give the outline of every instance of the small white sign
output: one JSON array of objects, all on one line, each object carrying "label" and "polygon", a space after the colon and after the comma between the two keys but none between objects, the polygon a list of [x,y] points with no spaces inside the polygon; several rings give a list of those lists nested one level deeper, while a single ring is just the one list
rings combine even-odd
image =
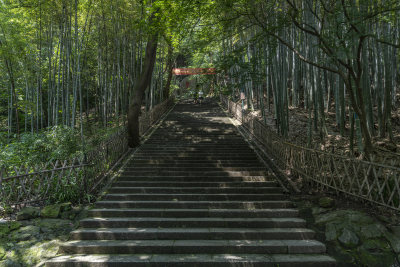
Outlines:
[{"label": "small white sign", "polygon": [[245,97],[245,93],[243,92],[240,93],[240,98],[241,100],[245,100],[246,98]]}]

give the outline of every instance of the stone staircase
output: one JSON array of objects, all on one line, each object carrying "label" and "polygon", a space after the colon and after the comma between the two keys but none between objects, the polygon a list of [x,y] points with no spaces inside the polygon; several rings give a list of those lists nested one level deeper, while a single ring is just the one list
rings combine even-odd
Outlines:
[{"label": "stone staircase", "polygon": [[80,229],[71,233],[70,240],[59,249],[63,255],[46,262],[46,266],[256,266],[335,266],[335,261],[325,254],[325,245],[313,239],[315,233],[307,228],[304,220],[298,217],[298,213],[270,172],[259,161],[257,157],[216,103],[212,102],[200,105],[185,103],[178,104],[152,136],[141,146],[118,179],[114,182],[104,198],[96,203],[95,208],[89,211],[89,217],[80,221]]}]

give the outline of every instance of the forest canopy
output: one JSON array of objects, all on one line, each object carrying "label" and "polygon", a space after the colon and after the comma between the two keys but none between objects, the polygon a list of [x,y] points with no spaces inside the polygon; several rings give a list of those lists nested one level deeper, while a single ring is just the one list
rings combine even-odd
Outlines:
[{"label": "forest canopy", "polygon": [[[115,129],[127,123],[130,134],[135,134],[139,114],[168,98],[180,82],[172,76],[172,67],[218,67],[219,73],[216,78],[210,78],[209,84],[213,84],[212,94],[226,93],[236,100],[240,92],[246,92],[246,106],[253,110],[259,110],[264,121],[272,115],[278,134],[289,137],[291,110],[307,114],[307,142],[310,146],[315,135],[324,140],[337,130],[337,135],[347,136],[351,152],[370,154],[382,140],[396,151],[398,142],[400,58],[399,22],[400,2],[393,0],[360,0],[354,1],[326,0],[220,0],[176,1],[100,0],[5,0],[0,3],[0,145],[3,150],[13,142],[18,142],[23,134],[38,134],[61,126],[71,128],[71,134],[78,140],[91,139],[98,129]],[[330,127],[332,115],[334,130]]]}]

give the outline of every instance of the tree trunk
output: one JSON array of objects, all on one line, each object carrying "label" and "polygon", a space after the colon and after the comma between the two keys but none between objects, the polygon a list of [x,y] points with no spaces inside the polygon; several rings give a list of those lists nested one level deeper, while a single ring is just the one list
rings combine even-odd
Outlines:
[{"label": "tree trunk", "polygon": [[130,147],[135,147],[140,144],[139,133],[139,117],[144,93],[146,89],[150,83],[155,62],[157,49],[158,39],[158,33],[153,33],[155,34],[150,35],[147,44],[146,51],[143,68],[138,82],[135,84],[132,101],[129,107],[127,119],[128,121],[128,143]]},{"label": "tree trunk", "polygon": [[[19,115],[18,99],[16,90],[15,83],[14,74],[11,61],[8,59],[5,60],[7,70],[9,77],[11,87],[11,91],[12,95],[11,94],[12,100],[12,104],[11,109],[12,111],[13,107],[15,108],[16,122],[16,132],[18,137],[20,134]],[[10,123],[10,127],[12,130],[12,120]]]},{"label": "tree trunk", "polygon": [[164,100],[169,98],[170,84],[171,84],[172,76],[172,72],[174,63],[173,56],[173,49],[172,45],[168,43],[168,49],[167,62],[166,71],[168,72],[167,81],[163,89],[163,96]]}]

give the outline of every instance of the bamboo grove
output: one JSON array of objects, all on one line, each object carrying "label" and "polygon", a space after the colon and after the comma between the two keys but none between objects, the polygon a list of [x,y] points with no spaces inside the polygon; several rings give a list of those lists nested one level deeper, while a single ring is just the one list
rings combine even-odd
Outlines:
[{"label": "bamboo grove", "polygon": [[278,131],[281,135],[287,136],[289,128],[289,106],[304,107],[308,112],[308,142],[311,146],[311,134],[317,131],[321,136],[328,135],[325,123],[327,112],[335,112],[336,124],[343,136],[347,122],[350,126],[350,145],[352,151],[355,142],[360,150],[368,153],[372,150],[374,137],[387,138],[393,142],[392,115],[398,108],[398,96],[400,87],[399,44],[399,29],[400,2],[387,0],[380,1],[364,0],[356,1],[288,0],[286,1],[225,1],[223,6],[233,11],[228,14],[219,15],[226,20],[236,22],[225,25],[227,34],[223,44],[223,55],[220,61],[227,74],[225,82],[231,90],[232,97],[238,97],[240,92],[245,92],[249,107],[254,109],[253,101],[265,116],[265,110],[270,110],[272,105]]},{"label": "bamboo grove", "polygon": [[[51,0],[9,1],[0,2],[0,57],[1,115],[5,122],[0,128],[3,132],[7,131],[9,136],[16,136],[23,132],[36,132],[47,127],[58,125],[81,128],[84,122],[95,120],[106,126],[113,121],[124,121],[133,93],[133,88],[143,68],[146,45],[146,36],[150,30],[147,24],[149,5],[143,1]],[[151,84],[144,97],[147,109],[168,97],[168,91],[163,90],[168,77],[166,67],[172,56],[168,48],[167,38],[160,38]]]},{"label": "bamboo grove", "polygon": [[350,145],[352,152],[356,146],[367,155],[372,151],[376,139],[394,141],[392,116],[398,109],[400,76],[399,51],[400,2],[396,0],[231,0],[166,1],[155,0],[6,0],[0,2],[0,131],[7,132],[9,137],[24,132],[36,132],[49,126],[62,125],[83,129],[84,122],[96,121],[105,126],[115,121],[128,122],[128,132],[135,135],[137,117],[144,105],[146,109],[168,97],[172,78],[171,71],[177,56],[189,57],[206,53],[211,60],[221,71],[218,80],[234,98],[245,92],[249,108],[260,109],[264,119],[267,111],[274,112],[278,133],[287,137],[290,127],[290,107],[304,108],[308,114],[308,144],[312,143],[311,135],[318,133],[322,138],[328,134],[327,114],[334,112],[337,127],[343,136],[350,128]]}]

